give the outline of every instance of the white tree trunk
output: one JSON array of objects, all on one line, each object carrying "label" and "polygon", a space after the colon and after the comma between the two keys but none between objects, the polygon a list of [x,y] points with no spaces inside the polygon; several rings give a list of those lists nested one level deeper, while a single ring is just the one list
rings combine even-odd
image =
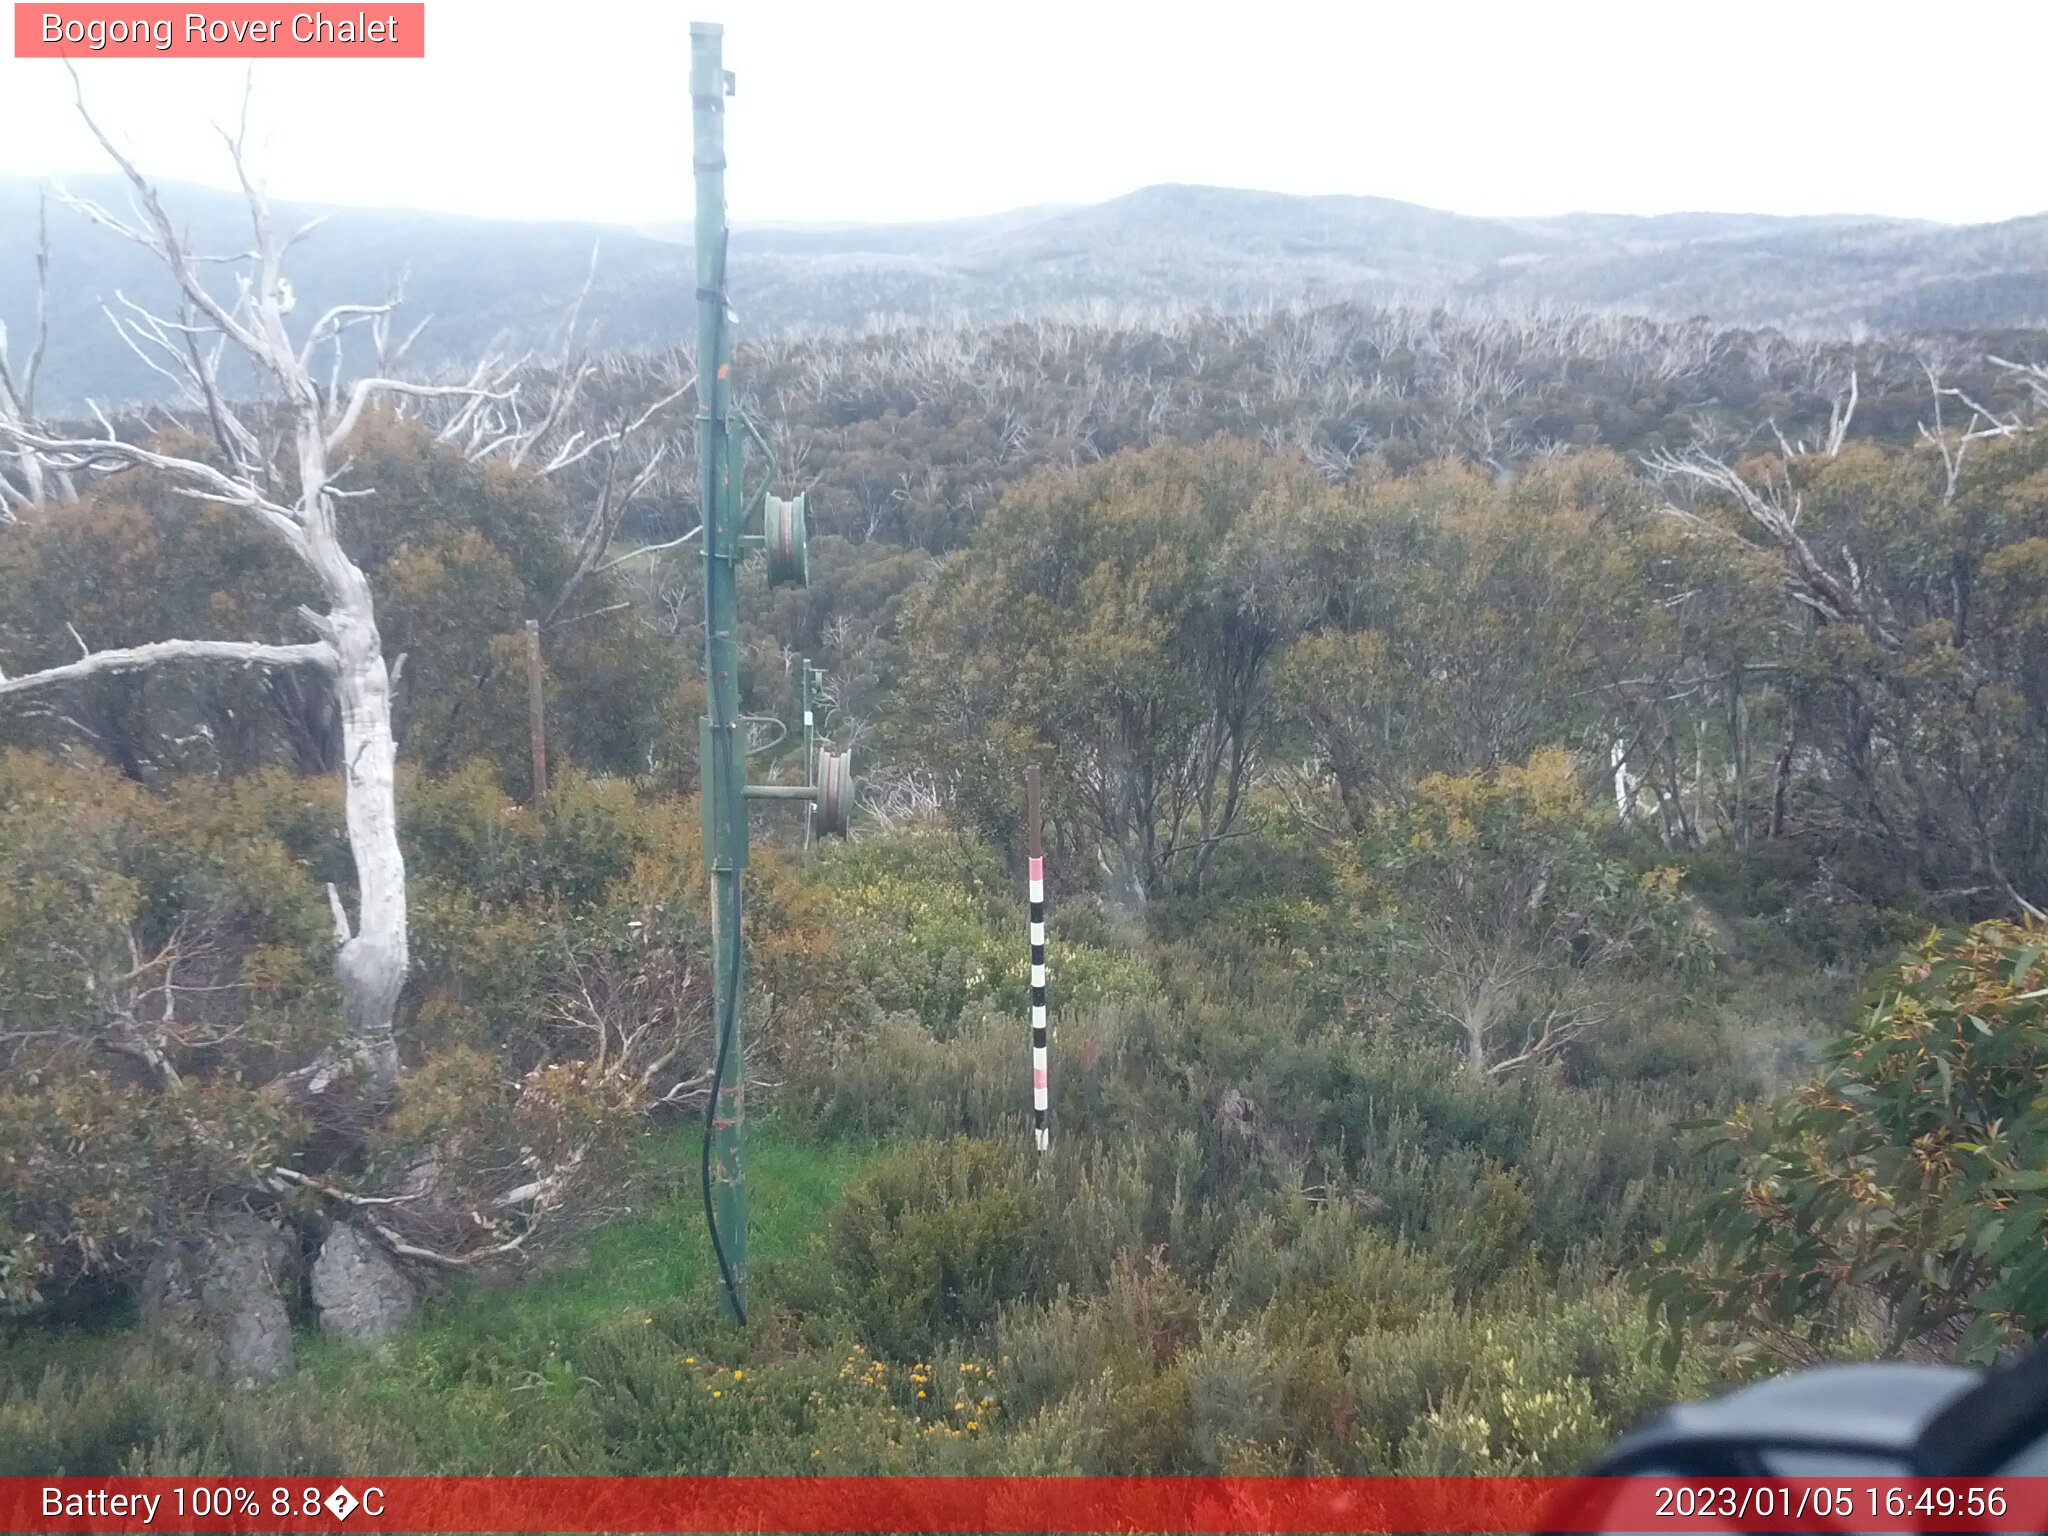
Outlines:
[{"label": "white tree trunk", "polygon": [[360,908],[354,933],[341,939],[336,961],[353,1050],[370,1074],[373,1090],[388,1095],[400,1072],[393,1020],[410,961],[405,872],[398,832],[395,793],[395,743],[391,719],[389,673],[365,582],[359,611],[331,611],[338,661],[334,682],[342,726],[346,826],[357,875]]},{"label": "white tree trunk", "polygon": [[1626,747],[1620,739],[1611,742],[1610,752],[1617,820],[1624,824],[1631,823],[1639,783],[1628,771]]}]

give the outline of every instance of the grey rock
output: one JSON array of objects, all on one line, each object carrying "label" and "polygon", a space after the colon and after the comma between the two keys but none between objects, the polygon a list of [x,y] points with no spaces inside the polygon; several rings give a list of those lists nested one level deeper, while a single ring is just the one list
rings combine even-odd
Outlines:
[{"label": "grey rock", "polygon": [[310,1271],[310,1289],[324,1332],[358,1343],[384,1343],[403,1331],[417,1310],[417,1295],[410,1280],[381,1246],[347,1223],[336,1222],[324,1241]]},{"label": "grey rock", "polygon": [[192,1353],[207,1374],[268,1378],[282,1374],[293,1362],[292,1327],[283,1296],[295,1247],[278,1228],[251,1215],[237,1214],[217,1219],[191,1235],[166,1244],[145,1272],[141,1301],[144,1324]]}]

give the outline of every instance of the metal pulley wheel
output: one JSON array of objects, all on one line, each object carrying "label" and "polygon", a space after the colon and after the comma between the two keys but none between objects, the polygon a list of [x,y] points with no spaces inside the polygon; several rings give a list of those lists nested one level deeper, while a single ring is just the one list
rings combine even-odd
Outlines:
[{"label": "metal pulley wheel", "polygon": [[763,518],[770,585],[808,585],[807,511],[804,494],[787,500],[771,495],[765,498]]},{"label": "metal pulley wheel", "polygon": [[815,829],[818,835],[846,836],[849,832],[854,796],[851,768],[851,750],[836,752],[826,749],[820,751],[818,759],[818,796],[816,804]]}]

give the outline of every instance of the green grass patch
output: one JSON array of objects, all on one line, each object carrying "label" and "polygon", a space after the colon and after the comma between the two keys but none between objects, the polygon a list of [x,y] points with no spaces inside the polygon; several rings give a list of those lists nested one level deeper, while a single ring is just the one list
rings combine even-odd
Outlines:
[{"label": "green grass patch", "polygon": [[725,1317],[700,1203],[698,1133],[694,1127],[649,1140],[631,1203],[524,1274],[489,1280],[454,1277],[428,1299],[414,1328],[382,1350],[301,1334],[298,1367],[277,1382],[224,1392],[151,1349],[127,1320],[26,1330],[0,1351],[0,1426],[16,1428],[18,1471],[116,1472],[313,1471],[328,1459],[387,1471],[505,1473],[575,1470],[617,1434],[592,1422],[587,1400],[597,1378],[613,1381],[621,1352],[693,1380],[698,1368],[771,1366],[806,1352],[788,1295],[801,1290],[817,1301],[830,1281],[823,1234],[842,1187],[870,1164],[881,1149],[852,1143],[803,1143],[762,1122],[752,1127],[746,1156],[750,1205],[750,1324],[742,1330]]},{"label": "green grass patch", "polygon": [[[527,1276],[489,1282],[457,1278],[424,1308],[420,1322],[383,1357],[319,1338],[308,1340],[301,1367],[328,1376],[406,1374],[409,1366],[472,1369],[491,1357],[533,1362],[570,1345],[596,1327],[634,1316],[700,1327],[724,1349],[744,1348],[775,1308],[769,1286],[755,1283],[753,1328],[740,1331],[723,1314],[714,1256],[705,1224],[699,1179],[700,1136],[694,1129],[655,1141],[648,1149],[649,1175],[636,1203]],[[823,1264],[825,1219],[844,1186],[880,1155],[879,1146],[802,1143],[765,1127],[753,1127],[746,1146],[750,1275],[763,1281]]]},{"label": "green grass patch", "polygon": [[[782,1351],[776,1341],[776,1279],[822,1271],[825,1220],[846,1181],[857,1176],[878,1151],[860,1145],[799,1143],[765,1125],[751,1127],[747,1150],[750,1326],[743,1331],[726,1318],[702,1208],[699,1174],[700,1135],[693,1128],[652,1143],[637,1203],[526,1277],[490,1282],[457,1279],[425,1308],[418,1324],[383,1354],[316,1338],[307,1340],[299,1375],[322,1395],[351,1400],[370,1417],[404,1422],[428,1463],[438,1466],[540,1471],[553,1444],[516,1433],[525,1410],[569,1403],[589,1374],[578,1362],[596,1336],[637,1327],[680,1354],[740,1363]],[[504,1460],[515,1446],[525,1452],[516,1468]]]}]

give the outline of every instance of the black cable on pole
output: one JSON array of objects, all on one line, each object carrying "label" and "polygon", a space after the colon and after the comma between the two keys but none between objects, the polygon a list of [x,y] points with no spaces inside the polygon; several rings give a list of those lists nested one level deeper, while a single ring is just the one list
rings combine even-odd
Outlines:
[{"label": "black cable on pole", "polygon": [[730,964],[727,975],[730,979],[719,1029],[712,1084],[707,1102],[701,1156],[701,1182],[703,1206],[707,1227],[724,1286],[738,1322],[743,1328],[746,1323],[745,1307],[734,1281],[731,1268],[720,1238],[714,1208],[711,1174],[711,1154],[719,1097],[724,1079],[739,989],[740,933],[740,897],[736,892]]},{"label": "black cable on pole", "polygon": [[[735,870],[730,945],[726,974],[728,981],[718,1034],[710,1096],[707,1102],[700,1162],[701,1190],[706,1224],[723,1284],[737,1321],[745,1327],[745,1308],[718,1230],[712,1189],[711,1158],[718,1109],[735,1021],[740,980],[743,890]],[[725,356],[725,332],[730,308],[724,292],[730,232],[727,228],[721,242],[714,290],[699,289],[699,299],[717,299],[710,359],[697,359],[699,407],[712,428],[705,433],[704,452],[725,451],[725,418],[720,412],[720,365]],[[714,504],[702,508],[706,562],[723,552],[715,548],[719,532],[717,509],[725,500],[725,492],[713,483]],[[701,765],[705,794],[714,793],[711,765]],[[706,640],[710,635],[709,567],[707,562]],[[715,744],[722,758],[725,744]],[[717,900],[714,874],[714,907]],[[707,685],[713,682],[707,669]]]}]

